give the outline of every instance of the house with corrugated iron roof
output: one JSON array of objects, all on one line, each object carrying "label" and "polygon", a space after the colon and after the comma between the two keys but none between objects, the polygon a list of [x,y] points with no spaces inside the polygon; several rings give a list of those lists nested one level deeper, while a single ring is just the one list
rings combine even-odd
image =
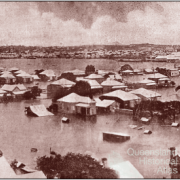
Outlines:
[{"label": "house with corrugated iron roof", "polygon": [[53,70],[46,70],[40,73],[39,74],[40,79],[41,77],[41,80],[45,81],[50,80],[55,80],[56,76]]},{"label": "house with corrugated iron roof", "polygon": [[13,76],[14,75],[9,72],[5,72],[1,74],[3,75],[0,76],[0,80],[1,84],[15,84],[16,82],[16,78],[17,77]]},{"label": "house with corrugated iron roof", "polygon": [[99,83],[101,84],[105,79],[102,75],[98,74],[90,74],[90,75],[85,77],[85,79],[94,80],[95,80]]},{"label": "house with corrugated iron roof", "polygon": [[58,107],[58,111],[72,114],[78,114],[86,116],[89,116],[96,115],[96,102],[88,97],[81,96],[75,93],[72,93],[62,98],[58,99],[56,103]]},{"label": "house with corrugated iron roof", "polygon": [[113,89],[111,88],[114,87],[119,86],[117,87],[122,86],[124,86],[124,84],[112,79],[107,79],[107,80],[102,82],[101,85],[103,88],[103,92],[109,92],[115,90]]}]

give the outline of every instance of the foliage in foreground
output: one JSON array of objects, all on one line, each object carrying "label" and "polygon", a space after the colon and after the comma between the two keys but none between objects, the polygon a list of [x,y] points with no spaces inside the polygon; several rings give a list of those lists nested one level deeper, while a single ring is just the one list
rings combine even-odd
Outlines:
[{"label": "foliage in foreground", "polygon": [[84,178],[85,179],[90,178],[101,179],[99,178],[106,179],[110,179],[117,178],[117,175],[114,170],[108,168],[104,168],[97,160],[93,159],[90,155],[77,154],[71,153],[66,154],[68,155],[62,156],[59,154],[55,154],[54,157],[49,157],[45,156],[37,158],[37,167],[38,169],[43,171],[47,178],[52,178],[57,177],[63,179],[80,179]]}]

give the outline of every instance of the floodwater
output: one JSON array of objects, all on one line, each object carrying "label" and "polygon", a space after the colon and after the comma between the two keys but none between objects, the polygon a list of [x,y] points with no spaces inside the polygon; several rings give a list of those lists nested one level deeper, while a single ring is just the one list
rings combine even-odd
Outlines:
[{"label": "floodwater", "polygon": [[[144,129],[142,130],[131,129],[128,125],[137,124],[132,119],[131,115],[120,114],[116,113],[104,114],[99,114],[94,118],[84,118],[79,116],[64,114],[58,114],[54,116],[40,117],[29,117],[25,115],[24,110],[25,107],[33,104],[44,104],[47,108],[51,103],[51,99],[38,99],[36,100],[32,100],[17,102],[12,102],[5,104],[0,103],[0,128],[1,136],[0,134],[1,149],[6,157],[9,161],[16,159],[31,167],[35,167],[35,158],[39,156],[49,155],[50,148],[55,151],[63,155],[68,152],[83,153],[89,151],[94,154],[97,158],[101,158],[106,157],[108,160],[108,164],[111,165],[127,160],[131,162],[145,178],[156,178],[169,177],[168,168],[169,158],[169,154],[143,154],[148,151],[156,152],[168,151],[168,148],[173,146],[180,147],[179,142],[180,131],[178,128],[168,127],[163,127],[156,124],[144,125],[145,129],[151,130],[153,133],[150,135],[143,134]],[[31,73],[36,68],[53,69],[57,73],[67,70],[71,70],[77,68],[83,70],[89,64],[93,64],[97,69],[118,70],[119,66],[127,63],[116,64],[117,62],[105,60],[89,60],[49,59],[34,59],[30,60],[24,59],[15,59],[13,60],[1,60],[0,66],[9,68],[14,66]],[[103,141],[101,133],[105,131],[116,132],[130,134],[130,140],[122,143],[112,143]],[[145,68],[165,66],[165,63],[130,63],[133,68]],[[173,88],[157,90],[165,97],[175,92]],[[72,121],[68,124],[63,124],[60,119],[64,116],[69,117]],[[31,152],[31,148],[37,148],[39,152],[33,153]],[[180,77],[171,78],[178,84]],[[139,76],[130,78],[143,79],[143,76]],[[166,65],[173,67],[175,65],[170,63]],[[176,122],[179,122],[179,116],[176,117]]]}]

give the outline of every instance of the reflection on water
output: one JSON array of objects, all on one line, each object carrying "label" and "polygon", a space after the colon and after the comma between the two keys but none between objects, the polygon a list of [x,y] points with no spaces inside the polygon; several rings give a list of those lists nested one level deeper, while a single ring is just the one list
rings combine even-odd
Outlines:
[{"label": "reflection on water", "polygon": [[[107,157],[109,164],[114,164],[128,159],[140,172],[145,178],[161,178],[165,175],[154,173],[152,172],[160,166],[165,166],[162,164],[146,165],[139,161],[140,156],[130,156],[127,152],[130,147],[136,150],[159,150],[160,148],[166,150],[172,146],[176,147],[179,142],[178,136],[180,135],[180,131],[175,128],[167,127],[162,127],[153,124],[144,127],[153,131],[152,135],[144,135],[142,130],[137,130],[129,128],[128,125],[136,123],[132,121],[132,116],[114,113],[97,115],[96,119],[84,119],[83,117],[71,115],[59,114],[55,116],[39,117],[29,117],[25,115],[24,110],[25,106],[43,103],[47,108],[51,103],[50,99],[45,100],[35,100],[18,102],[14,102],[6,104],[0,104],[0,127],[1,137],[0,135],[1,148],[8,160],[16,159],[24,163],[33,167],[35,164],[34,158],[39,156],[48,155],[50,151],[50,147],[55,151],[63,155],[68,152],[83,153],[87,151],[93,152],[98,158]],[[0,67],[1,66],[11,67],[14,66],[18,67],[30,73],[36,68],[53,69],[57,74],[65,70],[70,70],[75,68],[84,69],[89,64],[95,64],[96,69],[117,69],[120,65],[117,66],[117,63],[110,63],[105,60],[69,60],[51,59],[51,61],[47,63],[47,59],[41,59],[21,60],[16,59],[14,60],[2,60]],[[126,133],[131,137],[129,141],[121,143],[111,143],[102,140],[102,131],[108,131]],[[163,63],[159,64],[141,63],[132,63],[133,68],[142,67],[149,68],[150,65],[158,66],[163,66]],[[158,92],[162,93],[164,97],[175,92],[173,88],[169,88],[167,89],[159,89]],[[63,124],[60,119],[65,116],[71,119],[70,124]],[[146,158],[154,158],[169,159],[169,156],[157,157],[149,156]],[[32,153],[30,148],[37,148],[39,152]],[[180,77],[177,77],[172,79],[178,83]],[[137,79],[143,78],[143,76],[139,76],[137,77],[130,77]],[[179,122],[179,117],[176,117],[176,121]],[[57,64],[57,67],[52,65]],[[142,156],[143,159],[146,156]]]}]

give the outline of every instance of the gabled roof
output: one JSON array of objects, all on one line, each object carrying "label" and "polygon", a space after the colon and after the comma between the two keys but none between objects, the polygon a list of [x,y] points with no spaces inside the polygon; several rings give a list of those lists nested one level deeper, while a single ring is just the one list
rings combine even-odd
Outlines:
[{"label": "gabled roof", "polygon": [[140,88],[129,92],[130,93],[138,95],[143,96],[147,98],[156,97],[161,97],[161,94],[158,93],[154,91],[148,90],[144,88]]},{"label": "gabled roof", "polygon": [[20,179],[18,178],[29,179],[46,179],[47,178],[43,172],[41,171],[35,171],[37,172],[28,173],[20,175],[16,175],[14,178]]},{"label": "gabled roof", "polygon": [[11,72],[7,71],[4,71],[0,72],[0,74],[13,74]]},{"label": "gabled roof", "polygon": [[55,76],[55,74],[53,70],[46,70],[42,72],[39,74],[43,74],[50,77]]},{"label": "gabled roof", "polygon": [[3,156],[1,157],[0,158],[0,178],[12,178],[16,176],[15,172],[14,171],[10,166],[10,164],[9,164],[4,156]]},{"label": "gabled roof", "polygon": [[88,76],[84,78],[87,79],[97,79],[102,78],[104,77],[98,74],[91,74]]},{"label": "gabled roof", "polygon": [[129,161],[124,161],[126,162],[122,162],[118,164],[111,166],[110,168],[115,170],[118,174],[119,178],[144,178],[139,172]]},{"label": "gabled roof", "polygon": [[27,90],[25,86],[22,84],[12,85],[6,84],[2,86],[4,87],[0,88],[5,91],[11,91],[9,92],[13,91],[16,87],[21,91],[23,91]]},{"label": "gabled roof", "polygon": [[74,85],[75,85],[75,83],[71,81],[64,78],[60,79],[51,83],[51,84],[56,85],[61,85],[63,87],[70,86],[70,87]]},{"label": "gabled roof", "polygon": [[99,107],[104,107],[105,108],[111,105],[116,101],[112,100],[103,100],[102,102],[99,98],[95,99],[97,98],[93,99],[96,101],[96,106]]},{"label": "gabled roof", "polygon": [[[104,81],[101,83],[102,86],[119,86],[123,84],[115,80],[106,80],[106,81]],[[124,85],[124,84],[123,85]]]},{"label": "gabled roof", "polygon": [[36,75],[31,75],[33,79],[37,80],[41,79]]},{"label": "gabled roof", "polygon": [[16,85],[21,91],[26,90],[28,89],[22,84],[18,84]]},{"label": "gabled roof", "polygon": [[104,94],[100,97],[113,97],[118,98],[124,101],[137,100],[141,99],[137,96],[128,92],[126,92],[121,90],[117,90],[106,94]]},{"label": "gabled roof", "polygon": [[15,77],[10,73],[3,73],[0,77],[7,78],[15,79]]},{"label": "gabled roof", "polygon": [[120,74],[116,74],[114,75],[115,79],[119,79],[118,80],[122,79],[122,76],[118,75]]},{"label": "gabled roof", "polygon": [[[0,88],[5,91],[10,91],[10,92],[14,90],[17,86],[16,85],[12,85],[6,84],[2,86],[4,87]],[[19,88],[19,90],[20,90],[20,89]]]},{"label": "gabled roof", "polygon": [[90,97],[79,96],[79,95],[75,93],[72,93],[64,97],[57,100],[58,101],[62,102],[77,103],[90,103],[94,101],[89,98]]}]

